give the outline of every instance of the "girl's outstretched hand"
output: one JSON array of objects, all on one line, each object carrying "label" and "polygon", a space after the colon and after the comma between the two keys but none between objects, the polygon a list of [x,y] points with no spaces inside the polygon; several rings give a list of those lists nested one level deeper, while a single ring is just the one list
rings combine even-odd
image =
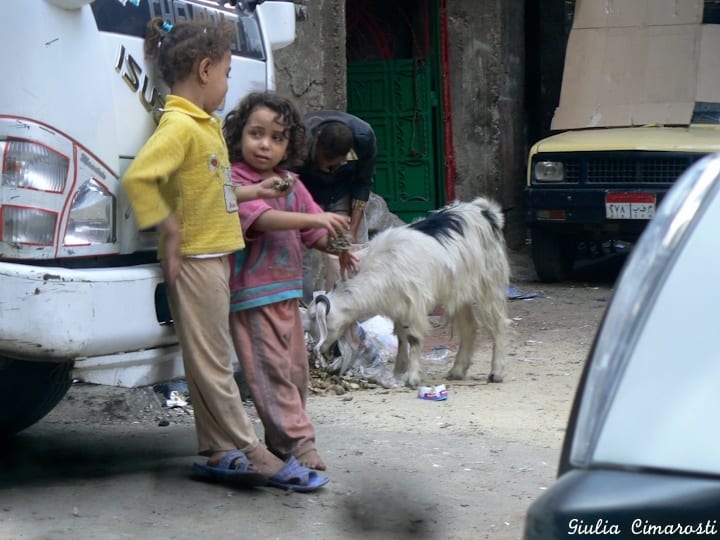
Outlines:
[{"label": "girl's outstretched hand", "polygon": [[258,198],[274,198],[288,195],[294,188],[296,180],[292,175],[288,174],[282,177],[275,175],[264,180],[258,185]]},{"label": "girl's outstretched hand", "polygon": [[232,184],[233,189],[237,202],[240,203],[258,199],[268,199],[282,197],[291,193],[294,188],[296,180],[292,175],[289,174],[282,178],[278,174],[268,178],[259,183],[250,185],[245,185],[236,183]]},{"label": "girl's outstretched hand", "polygon": [[325,212],[318,214],[314,214],[314,216],[318,221],[318,228],[326,228],[331,238],[336,238],[348,234],[350,225],[350,217],[332,212]]}]

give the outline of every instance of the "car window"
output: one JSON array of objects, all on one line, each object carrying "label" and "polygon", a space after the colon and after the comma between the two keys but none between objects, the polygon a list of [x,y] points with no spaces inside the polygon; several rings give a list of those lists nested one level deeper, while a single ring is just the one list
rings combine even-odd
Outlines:
[{"label": "car window", "polygon": [[720,432],[717,428],[717,419],[720,412],[720,307],[714,300],[717,296],[713,289],[720,280],[720,261],[714,259],[718,244],[717,233],[720,228],[720,197],[713,190],[713,201],[699,217],[689,234],[652,305],[636,306],[640,310],[649,308],[649,315],[641,327],[622,377],[599,434],[593,457],[595,462],[716,474],[720,474]]},{"label": "car window", "polygon": [[141,0],[137,6],[130,2],[123,2],[116,0],[95,0],[91,5],[98,29],[102,31],[144,38],[147,24],[151,18],[159,16],[173,23],[184,20],[229,20],[233,22],[235,37],[232,49],[233,55],[262,60],[266,58],[259,24],[255,13],[246,13],[240,14],[232,8],[216,7],[215,3],[187,0]]}]

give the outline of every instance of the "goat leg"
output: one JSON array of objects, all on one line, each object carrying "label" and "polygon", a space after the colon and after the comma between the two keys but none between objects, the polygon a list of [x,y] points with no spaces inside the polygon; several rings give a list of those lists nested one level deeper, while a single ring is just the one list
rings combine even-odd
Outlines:
[{"label": "goat leg", "polygon": [[405,329],[396,325],[395,328],[395,333],[398,339],[398,351],[393,372],[394,376],[397,380],[407,384],[408,382],[409,354],[407,336]]},{"label": "goat leg", "polygon": [[458,330],[460,341],[459,348],[452,367],[446,377],[451,380],[460,380],[465,379],[475,350],[475,344],[478,326],[472,306],[466,305],[460,309],[451,322]]},{"label": "goat leg", "polygon": [[420,371],[420,360],[422,344],[422,340],[416,336],[408,333],[407,338],[409,351],[406,378],[407,385],[414,388],[418,386],[422,379]]},{"label": "goat leg", "polygon": [[[489,331],[492,339],[492,351],[491,370],[488,376],[488,382],[493,383],[499,383],[503,381],[504,375],[504,367],[506,355],[506,336],[510,322],[504,310],[500,312],[496,312],[493,316],[486,315],[486,319],[482,321]],[[495,305],[502,306],[499,298]]]},{"label": "goat leg", "polygon": [[495,383],[499,383],[503,381],[504,375],[504,364],[506,356],[505,346],[506,342],[506,327],[509,322],[505,319],[500,319],[497,323],[495,331],[492,334],[493,345],[491,371],[488,377],[488,382]]}]

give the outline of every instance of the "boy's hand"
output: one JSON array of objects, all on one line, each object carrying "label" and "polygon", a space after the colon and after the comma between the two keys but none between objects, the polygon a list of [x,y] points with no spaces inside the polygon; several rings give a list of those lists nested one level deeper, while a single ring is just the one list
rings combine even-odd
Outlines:
[{"label": "boy's hand", "polygon": [[358,272],[359,268],[359,257],[354,253],[348,250],[341,252],[338,256],[340,267],[340,275],[343,280],[348,279]]}]

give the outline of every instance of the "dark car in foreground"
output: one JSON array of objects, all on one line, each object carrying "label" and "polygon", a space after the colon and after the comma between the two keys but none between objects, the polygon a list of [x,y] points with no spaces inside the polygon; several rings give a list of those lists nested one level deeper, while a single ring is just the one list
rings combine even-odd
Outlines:
[{"label": "dark car in foreground", "polygon": [[720,258],[715,257],[720,248],[720,154],[713,154],[692,165],[672,187],[638,241],[621,274],[587,360],[572,409],[561,454],[557,481],[530,506],[525,521],[524,540],[557,540],[563,538],[720,538],[720,304]]}]

